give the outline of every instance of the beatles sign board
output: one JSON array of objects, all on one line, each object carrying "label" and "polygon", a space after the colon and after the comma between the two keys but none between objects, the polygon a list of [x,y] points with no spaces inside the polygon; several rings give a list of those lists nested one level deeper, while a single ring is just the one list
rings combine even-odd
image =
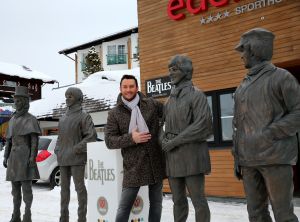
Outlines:
[{"label": "beatles sign board", "polygon": [[149,97],[167,97],[170,95],[171,89],[172,88],[171,81],[169,76],[165,76],[163,77],[147,80],[145,82],[146,92],[146,96]]},{"label": "beatles sign board", "polygon": [[[110,222],[115,221],[116,214],[122,190],[123,170],[122,158],[120,150],[110,150],[106,147],[105,142],[95,142],[91,143],[88,143],[87,154],[87,163],[86,168],[88,183],[88,222]],[[149,209],[148,188],[146,185],[140,189],[137,197],[132,207],[129,221],[140,221],[147,222]]]}]

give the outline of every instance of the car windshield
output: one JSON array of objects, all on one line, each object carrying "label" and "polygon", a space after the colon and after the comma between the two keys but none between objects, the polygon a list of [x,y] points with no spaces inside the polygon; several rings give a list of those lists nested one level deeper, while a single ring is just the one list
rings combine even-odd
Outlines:
[{"label": "car windshield", "polygon": [[39,138],[38,149],[39,150],[47,150],[49,145],[51,141],[51,139],[45,138]]}]

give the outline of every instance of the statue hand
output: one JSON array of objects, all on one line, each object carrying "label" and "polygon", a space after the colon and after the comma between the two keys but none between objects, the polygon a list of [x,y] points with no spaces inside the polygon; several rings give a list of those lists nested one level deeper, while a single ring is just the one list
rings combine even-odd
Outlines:
[{"label": "statue hand", "polygon": [[6,169],[7,167],[7,158],[4,158],[3,163],[3,165]]},{"label": "statue hand", "polygon": [[164,138],[162,142],[162,149],[164,152],[168,152],[175,148],[174,143],[173,145],[173,140],[169,140],[165,138]]},{"label": "statue hand", "polygon": [[35,158],[34,157],[30,157],[29,162],[28,163],[29,167],[34,167],[36,164]]},{"label": "statue hand", "polygon": [[75,148],[75,150],[74,148],[75,154],[80,154],[81,153],[79,148]]}]

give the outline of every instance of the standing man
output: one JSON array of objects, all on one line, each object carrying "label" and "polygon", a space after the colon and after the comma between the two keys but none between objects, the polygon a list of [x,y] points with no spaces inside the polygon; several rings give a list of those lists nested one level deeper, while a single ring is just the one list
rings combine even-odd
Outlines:
[{"label": "standing man", "polygon": [[82,110],[83,93],[79,88],[73,87],[69,87],[65,93],[67,109],[66,113],[60,118],[58,128],[59,129],[58,138],[55,150],[57,157],[59,167],[60,165],[61,179],[61,209],[60,222],[69,222],[69,212],[68,207],[70,200],[70,180],[72,175],[78,199],[78,222],[86,222],[87,204],[87,192],[84,181],[85,166],[87,159],[87,143],[96,141],[97,136],[91,116],[89,114]]},{"label": "standing man", "polygon": [[270,62],[273,54],[273,46],[274,34],[267,30],[260,28],[255,28],[243,34],[236,49],[240,54],[248,73],[236,91],[235,96],[235,101],[233,125],[234,129],[234,142],[233,153],[235,161],[235,173],[238,178],[243,180],[247,201],[247,207],[250,222],[272,222],[268,208],[269,200],[271,204],[276,222],[299,222],[293,211],[292,196],[293,198],[293,176],[292,165],[296,165],[298,153],[296,132],[300,130],[300,87],[297,81],[288,71],[276,67]]},{"label": "standing man", "polygon": [[186,187],[187,187],[195,209],[196,222],[210,222],[210,212],[204,192],[204,187],[205,175],[211,172],[210,158],[206,141],[212,133],[212,125],[211,112],[207,102],[207,98],[203,92],[197,88],[193,86],[191,79],[192,79],[193,70],[192,61],[187,56],[177,55],[170,60],[169,69],[171,81],[173,88],[169,97],[165,105],[165,134],[162,143],[162,147],[166,154],[166,164],[167,174],[173,196],[174,208],[173,210],[175,222],[186,222],[188,215],[188,203],[186,195]]},{"label": "standing man", "polygon": [[122,193],[116,218],[116,222],[128,222],[130,212],[140,187],[148,184],[149,190],[149,198],[150,202],[149,217],[148,222],[159,222],[161,217],[162,205],[162,183],[165,173],[164,161],[163,154],[158,142],[158,137],[160,126],[158,117],[162,117],[162,105],[153,99],[144,97],[139,91],[137,80],[134,76],[128,75],[124,75],[121,80],[120,85],[120,93],[117,100],[117,106],[110,111],[108,115],[107,124],[105,130],[105,140],[106,144],[109,149],[120,149],[123,157],[123,166],[124,172]]},{"label": "standing man", "polygon": [[10,222],[21,222],[20,209],[23,193],[23,200],[25,203],[25,211],[22,222],[31,222],[31,207],[33,199],[32,188],[32,180],[39,180],[39,174],[35,160],[38,150],[38,136],[41,132],[37,119],[28,112],[29,108],[29,99],[28,88],[24,86],[19,86],[15,88],[14,102],[16,110],[9,122],[9,124],[6,135],[6,146],[3,164],[7,171],[6,180],[11,181],[12,187],[13,204],[14,204],[12,217]]}]

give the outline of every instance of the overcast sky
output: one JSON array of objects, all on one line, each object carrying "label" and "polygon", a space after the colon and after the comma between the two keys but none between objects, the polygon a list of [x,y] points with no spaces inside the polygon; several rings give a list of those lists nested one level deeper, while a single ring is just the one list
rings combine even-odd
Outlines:
[{"label": "overcast sky", "polygon": [[[1,34],[0,35],[0,61],[27,66],[34,70],[42,72],[50,76],[59,81],[61,85],[71,84],[75,82],[75,73],[74,62],[63,55],[57,54],[60,50],[96,39],[105,35],[117,32],[125,29],[134,27],[138,25],[137,16],[137,0],[10,0],[1,2],[0,13]],[[48,90],[43,90],[46,95]]]}]

